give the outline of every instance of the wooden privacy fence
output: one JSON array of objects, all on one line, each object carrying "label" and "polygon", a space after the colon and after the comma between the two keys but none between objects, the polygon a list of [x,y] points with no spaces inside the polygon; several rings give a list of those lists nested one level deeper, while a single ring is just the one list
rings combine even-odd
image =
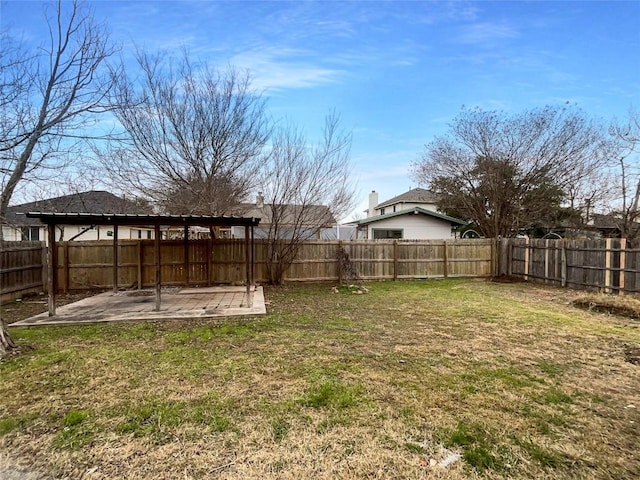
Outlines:
[{"label": "wooden privacy fence", "polygon": [[610,239],[578,240],[508,239],[501,239],[498,243],[498,274],[510,275],[536,282],[541,282],[580,289],[597,289],[607,293],[612,292],[624,292],[635,293],[640,292],[640,248],[627,248],[626,239]]},{"label": "wooden privacy fence", "polygon": [[[363,280],[385,280],[446,277],[508,275],[531,281],[583,289],[597,289],[607,292],[640,292],[640,249],[627,247],[626,239],[565,240],[518,239],[467,239],[412,241],[404,240],[308,241],[303,243],[284,280],[291,282],[336,281],[349,280],[337,255],[339,248],[345,251],[353,268]],[[245,276],[245,245],[242,239],[226,240],[197,240],[189,243],[189,256],[185,255],[183,240],[161,242],[161,282],[166,285],[243,283]],[[113,247],[110,241],[62,242],[58,245],[56,273],[59,288],[64,291],[89,288],[107,288],[113,285]],[[5,242],[0,245],[0,300],[6,301],[31,293],[37,293],[46,289],[46,248],[42,242]],[[153,240],[120,240],[118,244],[118,284],[125,288],[153,286],[155,277],[155,246]],[[266,282],[267,243],[263,240],[255,240],[255,279],[259,282]]]},{"label": "wooden privacy fence", "polygon": [[43,242],[0,242],[0,301],[9,301],[27,294],[43,292],[46,282],[46,248]]},{"label": "wooden privacy fence", "polygon": [[[491,240],[473,240],[383,241],[378,240],[358,241],[304,241],[286,276],[285,281],[311,282],[316,281],[340,281],[343,275],[337,256],[338,249],[342,248],[348,255],[351,263],[362,279],[371,280],[472,276],[477,277],[493,275],[495,242]],[[199,285],[243,282],[245,278],[245,245],[243,239],[223,239],[219,240],[197,240],[189,242],[189,253],[185,255],[183,240],[161,242],[161,276],[163,285]],[[59,288],[64,291],[87,288],[105,288],[113,285],[113,245],[108,240],[87,242],[62,242],[58,245],[56,275]],[[118,244],[118,285],[127,288],[153,286],[155,277],[155,246],[153,240],[120,240]],[[267,241],[256,239],[254,251],[255,264],[254,277],[258,282],[266,282]]]}]

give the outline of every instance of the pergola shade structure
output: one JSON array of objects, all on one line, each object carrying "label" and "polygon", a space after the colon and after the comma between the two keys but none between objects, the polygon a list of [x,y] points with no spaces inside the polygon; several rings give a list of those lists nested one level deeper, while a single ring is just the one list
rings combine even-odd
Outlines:
[{"label": "pergola shade structure", "polygon": [[250,290],[254,282],[253,274],[254,270],[254,228],[260,223],[260,218],[194,215],[164,215],[128,214],[58,213],[28,212],[26,217],[37,218],[47,225],[48,235],[48,308],[50,317],[55,315],[55,298],[57,287],[56,282],[55,267],[57,263],[55,233],[56,225],[78,225],[113,226],[113,283],[114,291],[118,290],[118,226],[143,227],[154,227],[155,237],[155,310],[159,312],[161,304],[161,253],[160,249],[161,235],[161,227],[173,227],[180,226],[185,229],[184,241],[185,256],[188,255],[189,242],[188,237],[188,228],[194,226],[209,227],[245,226],[246,290],[248,300],[250,297]]}]

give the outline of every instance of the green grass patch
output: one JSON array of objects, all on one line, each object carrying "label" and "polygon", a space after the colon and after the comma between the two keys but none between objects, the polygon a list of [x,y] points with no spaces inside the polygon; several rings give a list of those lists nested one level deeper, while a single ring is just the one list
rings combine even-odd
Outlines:
[{"label": "green grass patch", "polygon": [[561,377],[565,371],[566,367],[552,362],[542,360],[537,363],[538,368],[545,374],[553,379],[557,379]]},{"label": "green grass patch", "polygon": [[39,416],[35,413],[26,414],[0,418],[0,435],[4,435],[8,434],[12,432],[18,432],[23,431],[31,425]]},{"label": "green grass patch", "polygon": [[559,454],[548,449],[544,448],[530,440],[523,440],[517,437],[514,437],[514,442],[524,450],[534,460],[542,466],[546,468],[557,468],[563,466],[565,462],[564,458]]},{"label": "green grass patch", "polygon": [[189,418],[184,402],[153,399],[143,401],[139,404],[129,405],[126,409],[125,419],[117,426],[117,432],[124,434],[131,434],[135,437],[151,437],[158,443],[162,443],[170,438],[171,432],[178,426],[182,424]]},{"label": "green grass patch", "polygon": [[62,428],[55,436],[52,443],[54,448],[61,449],[79,449],[92,443],[94,436],[94,432],[88,421],[89,414],[81,410],[71,410],[63,416],[62,423]]},{"label": "green grass patch", "polygon": [[573,403],[573,398],[569,395],[555,388],[551,388],[544,393],[543,399],[544,403],[552,405],[569,404]]},{"label": "green grass patch", "polygon": [[347,384],[335,379],[331,379],[312,384],[307,390],[301,403],[305,406],[313,408],[320,408],[343,409],[355,406],[360,400],[362,392],[362,387]]},{"label": "green grass patch", "polygon": [[291,425],[290,422],[283,418],[275,418],[271,423],[271,431],[273,439],[276,443],[280,443],[284,439],[291,429]]},{"label": "green grass patch", "polygon": [[466,421],[459,421],[455,428],[441,435],[441,440],[444,445],[449,448],[461,447],[463,458],[468,465],[478,471],[492,470],[501,471],[505,470],[509,465],[505,460],[504,456],[509,456],[510,452],[504,447],[499,447],[496,440],[486,427],[478,423]]}]

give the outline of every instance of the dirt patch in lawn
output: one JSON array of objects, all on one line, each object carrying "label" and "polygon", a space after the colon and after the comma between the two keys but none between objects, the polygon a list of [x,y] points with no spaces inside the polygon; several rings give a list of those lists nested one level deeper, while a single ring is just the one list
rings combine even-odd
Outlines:
[{"label": "dirt patch in lawn", "polygon": [[599,294],[595,295],[583,296],[574,300],[572,304],[576,307],[595,312],[630,318],[636,320],[640,319],[640,300],[633,296],[619,296]]},{"label": "dirt patch in lawn", "polygon": [[640,365],[640,346],[634,345],[625,345],[624,349],[624,353],[626,361],[636,365]]}]

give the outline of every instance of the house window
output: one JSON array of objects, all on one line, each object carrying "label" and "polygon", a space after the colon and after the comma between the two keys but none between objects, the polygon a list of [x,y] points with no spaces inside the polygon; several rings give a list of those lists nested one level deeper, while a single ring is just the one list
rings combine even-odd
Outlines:
[{"label": "house window", "polygon": [[22,240],[25,241],[40,241],[40,234],[39,236],[40,231],[39,227],[23,227],[21,228]]},{"label": "house window", "polygon": [[384,215],[385,213],[385,208],[381,208],[383,209],[380,209],[380,215]]},{"label": "house window", "polygon": [[403,239],[403,229],[373,229],[373,239]]}]

